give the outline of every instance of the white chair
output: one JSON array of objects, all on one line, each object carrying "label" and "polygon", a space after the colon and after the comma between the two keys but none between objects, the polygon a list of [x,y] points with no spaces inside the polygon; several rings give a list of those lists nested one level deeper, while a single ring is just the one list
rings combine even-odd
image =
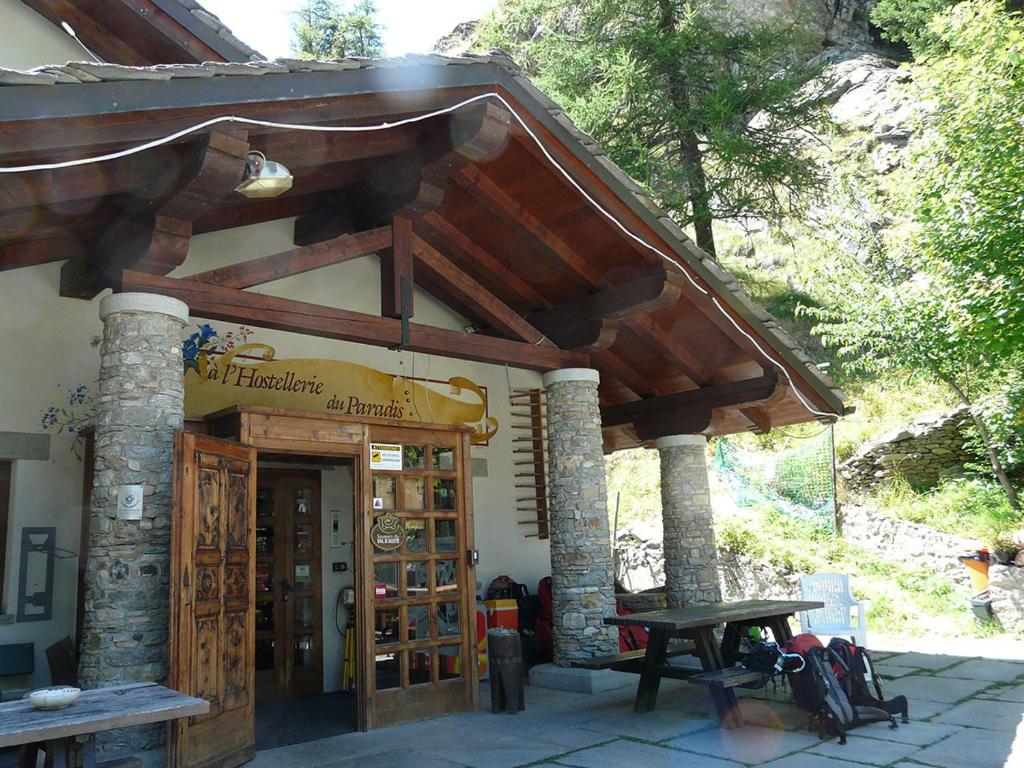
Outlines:
[{"label": "white chair", "polygon": [[[867,635],[866,616],[864,603],[855,599],[852,594],[848,575],[835,573],[822,573],[800,577],[801,600],[824,602],[825,608],[799,612],[800,624],[803,632],[815,634],[819,636],[835,636],[850,637],[857,646],[867,647]],[[857,611],[857,623],[853,624],[852,617],[853,609]]]}]

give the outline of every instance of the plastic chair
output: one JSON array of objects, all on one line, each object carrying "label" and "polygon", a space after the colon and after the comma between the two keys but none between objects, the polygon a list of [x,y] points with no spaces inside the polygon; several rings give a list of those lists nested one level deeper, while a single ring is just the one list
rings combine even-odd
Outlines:
[{"label": "plastic chair", "polygon": [[[818,601],[825,603],[825,608],[799,612],[800,624],[803,632],[817,635],[850,637],[857,646],[867,647],[867,636],[866,615],[864,603],[855,599],[852,594],[848,575],[835,573],[822,573],[800,577],[801,600]],[[856,609],[857,617],[856,625],[852,620],[853,609]]]}]

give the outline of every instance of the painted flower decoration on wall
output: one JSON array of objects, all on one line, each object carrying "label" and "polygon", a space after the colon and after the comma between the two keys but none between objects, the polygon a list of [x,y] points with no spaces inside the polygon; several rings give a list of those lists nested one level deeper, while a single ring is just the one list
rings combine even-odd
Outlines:
[{"label": "painted flower decoration on wall", "polygon": [[197,324],[197,330],[189,335],[182,343],[183,372],[186,376],[190,370],[204,378],[206,373],[206,358],[209,353],[222,353],[233,349],[235,345],[244,343],[252,333],[251,329],[241,326],[234,330],[221,334],[209,324]]},{"label": "painted flower decoration on wall", "polygon": [[80,385],[67,391],[66,404],[52,405],[42,411],[40,422],[43,430],[57,434],[69,434],[74,436],[75,440],[71,447],[76,456],[82,457],[81,431],[92,423],[94,408],[93,395],[88,385]]}]

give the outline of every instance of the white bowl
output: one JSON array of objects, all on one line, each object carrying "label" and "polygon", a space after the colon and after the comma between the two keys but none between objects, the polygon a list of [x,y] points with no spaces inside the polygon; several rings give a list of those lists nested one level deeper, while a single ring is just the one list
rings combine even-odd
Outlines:
[{"label": "white bowl", "polygon": [[54,710],[61,709],[70,705],[78,699],[81,693],[81,689],[67,685],[36,690],[29,693],[28,698],[34,708],[42,710]]}]

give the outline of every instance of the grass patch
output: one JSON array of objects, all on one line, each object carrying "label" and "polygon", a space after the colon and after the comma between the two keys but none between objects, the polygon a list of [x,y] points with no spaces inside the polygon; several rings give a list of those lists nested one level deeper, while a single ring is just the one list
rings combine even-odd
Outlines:
[{"label": "grass patch", "polygon": [[947,533],[976,540],[989,546],[1020,528],[1024,522],[1010,506],[1003,491],[997,483],[979,478],[950,480],[929,491],[916,491],[904,480],[896,479],[873,499],[882,511],[899,518],[926,525]]}]

